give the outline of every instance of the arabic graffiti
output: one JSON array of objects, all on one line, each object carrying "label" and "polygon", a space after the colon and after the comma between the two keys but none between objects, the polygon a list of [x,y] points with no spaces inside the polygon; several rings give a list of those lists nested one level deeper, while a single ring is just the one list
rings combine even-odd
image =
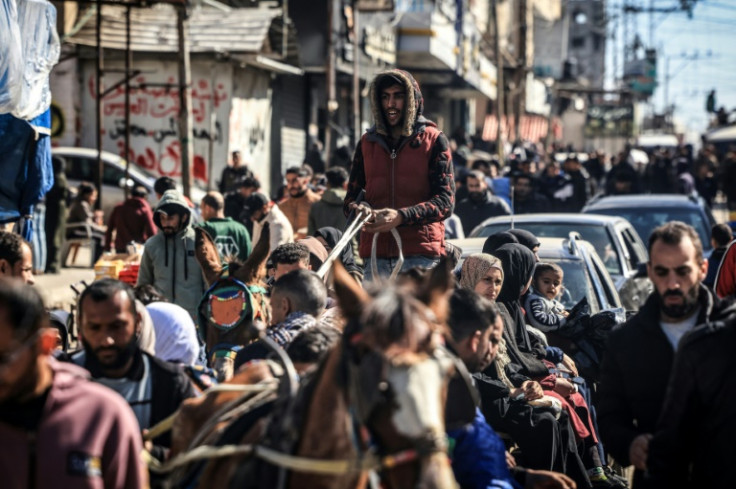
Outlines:
[{"label": "arabic graffiti", "polygon": [[[178,180],[181,176],[181,152],[177,119],[179,114],[179,91],[177,80],[167,63],[146,62],[141,64],[141,68],[151,73],[140,74],[132,79],[129,105],[130,121],[130,149],[126,158],[157,176],[169,176]],[[226,124],[230,113],[232,78],[209,65],[192,67],[191,111],[193,126],[193,178],[203,184],[207,183],[209,165],[226,159],[228,145]],[[103,147],[125,157],[125,85],[120,85],[104,96],[103,125]],[[94,72],[87,70],[85,96],[93,105],[96,92]],[[208,162],[209,154],[213,154],[213,162]],[[212,128],[212,114],[216,115]]]}]

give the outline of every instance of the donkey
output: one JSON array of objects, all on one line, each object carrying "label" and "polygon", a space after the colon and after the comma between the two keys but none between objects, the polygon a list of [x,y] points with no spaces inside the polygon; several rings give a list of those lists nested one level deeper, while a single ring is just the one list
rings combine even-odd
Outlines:
[{"label": "donkey", "polygon": [[[206,461],[195,487],[302,488],[366,488],[369,468],[377,470],[388,488],[423,488],[450,489],[456,486],[445,450],[445,406],[450,382],[458,373],[455,362],[440,346],[452,278],[448,267],[439,265],[421,286],[390,286],[368,294],[339,264],[335,264],[334,288],[342,311],[348,321],[343,337],[302,384],[295,399],[278,399],[266,427],[262,418],[242,430],[235,444],[254,444],[266,430],[260,444],[279,454],[297,457],[307,468],[280,463],[279,457],[265,462],[243,455]],[[237,373],[233,381],[269,380],[270,376],[256,363]],[[345,460],[353,461],[352,468],[336,473],[315,473],[313,468]],[[218,398],[207,406],[201,404],[197,413],[200,423],[204,423],[205,411],[219,409],[230,396],[217,393]],[[188,444],[177,435],[175,426],[174,440],[178,440],[180,447]],[[471,405],[466,422],[470,421],[474,409]],[[360,462],[375,461],[368,467]]]},{"label": "donkey", "polygon": [[270,323],[270,308],[262,282],[265,275],[265,263],[268,257],[269,247],[269,232],[267,224],[246,263],[231,262],[224,266],[214,241],[202,228],[195,228],[195,254],[209,287],[198,307],[198,324],[199,332],[207,347],[208,364],[217,372],[218,381],[225,381],[233,376],[234,360],[238,350],[258,336],[259,331]]}]

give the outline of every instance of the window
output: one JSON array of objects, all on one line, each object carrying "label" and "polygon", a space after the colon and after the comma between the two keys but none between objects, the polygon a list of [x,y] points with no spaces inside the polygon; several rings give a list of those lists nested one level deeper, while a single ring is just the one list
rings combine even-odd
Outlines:
[{"label": "window", "polygon": [[585,46],[585,37],[579,36],[577,36],[572,38],[571,42],[571,46],[578,49],[586,47]]}]

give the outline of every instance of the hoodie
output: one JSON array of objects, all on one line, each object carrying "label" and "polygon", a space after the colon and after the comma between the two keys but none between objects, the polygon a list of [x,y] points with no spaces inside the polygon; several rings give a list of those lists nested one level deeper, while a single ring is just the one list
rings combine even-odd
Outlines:
[{"label": "hoodie", "polygon": [[110,389],[90,381],[86,371],[72,364],[62,363],[50,358],[49,363],[53,372],[53,380],[44,400],[39,423],[32,434],[14,424],[7,424],[0,419],[0,469],[3,474],[3,487],[9,489],[36,487],[93,488],[117,489],[148,487],[145,466],[139,457],[142,450],[142,443],[136,418],[124,399]]},{"label": "hoodie", "polygon": [[346,222],[346,218],[342,210],[344,201],[346,195],[346,191],[340,188],[335,189],[329,189],[324,192],[321,200],[312,204],[309,213],[307,234],[312,237],[318,229],[325,227],[332,227],[341,230],[345,228]]},{"label": "hoodie", "polygon": [[[402,218],[402,225],[397,228],[401,237],[404,256],[423,256],[436,257],[445,255],[444,220],[452,214],[455,196],[454,173],[448,140],[435,123],[423,117],[423,99],[418,84],[410,74],[401,70],[390,70],[378,74],[371,84],[370,97],[375,125],[364,134],[356,149],[343,210],[346,216],[350,214],[349,204],[356,201],[364,190],[365,194],[364,202],[376,209],[387,208],[398,210]],[[390,77],[404,85],[405,91],[403,122],[399,139],[393,141],[383,113],[378,88],[384,77]],[[390,258],[398,256],[398,247],[389,233],[383,233],[378,237],[377,258]],[[370,257],[373,234],[362,232],[360,240],[360,257]]]},{"label": "hoodie", "polygon": [[116,232],[114,243],[114,250],[120,253],[124,253],[128,244],[132,241],[139,243],[144,243],[158,231],[153,220],[153,212],[150,205],[145,199],[138,197],[131,197],[115,207],[109,217],[105,240],[106,251],[110,251],[112,243],[112,234],[114,229]]},{"label": "hoodie", "polygon": [[[191,211],[182,195],[177,190],[168,190],[163,195],[154,213],[154,222],[161,231],[148,240],[145,244],[138,277],[137,285],[152,285],[159,289],[169,301],[186,309],[193,318],[197,318],[197,307],[205,291],[205,283],[202,272],[195,257],[195,234],[192,224]],[[165,207],[170,207],[178,210],[182,217],[179,229],[171,236],[166,235],[162,230],[159,211]]]}]

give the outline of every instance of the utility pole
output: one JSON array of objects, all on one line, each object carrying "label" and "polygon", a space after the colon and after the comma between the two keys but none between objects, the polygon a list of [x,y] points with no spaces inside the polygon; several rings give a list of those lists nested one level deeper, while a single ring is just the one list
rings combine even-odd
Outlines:
[{"label": "utility pole", "polygon": [[191,106],[191,82],[190,55],[188,41],[188,25],[187,21],[188,15],[185,4],[177,5],[178,58],[179,90],[179,106],[178,123],[181,158],[181,167],[183,192],[186,197],[191,197],[191,172],[193,152]]},{"label": "utility pole", "polygon": [[125,181],[124,188],[124,193],[126,200],[130,194],[130,190],[128,186],[130,161],[130,76],[132,60],[131,39],[131,6],[126,6],[125,16],[126,28],[125,76],[125,132],[124,143],[125,165],[125,172],[124,177]]},{"label": "utility pole", "polygon": [[98,198],[95,205],[96,210],[101,210],[102,198],[102,178],[104,167],[102,157],[102,146],[103,94],[102,82],[103,74],[103,59],[104,51],[101,40],[102,22],[102,0],[97,0],[96,5],[96,45],[97,49],[96,68],[96,87],[97,91],[96,104],[96,133],[97,155],[97,171],[95,177],[95,182],[98,193]]},{"label": "utility pole", "polygon": [[525,107],[526,82],[527,66],[527,32],[528,28],[527,21],[527,0],[519,0],[519,33],[518,40],[519,57],[518,62],[519,64],[516,75],[516,83],[517,89],[516,91],[514,112],[515,132],[515,140],[520,141],[522,136],[521,131],[521,119],[524,113]]},{"label": "utility pole", "polygon": [[327,17],[328,17],[327,34],[327,57],[326,76],[327,94],[325,134],[325,159],[326,167],[329,167],[331,157],[332,135],[332,118],[333,112],[337,109],[336,92],[336,65],[335,40],[334,28],[335,26],[335,0],[328,0]]},{"label": "utility pole", "polygon": [[502,131],[502,118],[505,114],[504,100],[505,96],[503,66],[503,61],[501,56],[498,13],[498,0],[492,0],[494,40],[494,54],[497,66],[497,123],[497,129],[496,140],[497,152],[499,160],[499,164],[503,165],[505,161],[504,152],[504,147]]},{"label": "utility pole", "polygon": [[353,31],[354,35],[353,42],[353,85],[352,89],[353,93],[353,132],[354,136],[353,141],[354,148],[361,136],[361,105],[360,82],[360,74],[359,70],[360,64],[360,36],[358,0],[353,0]]}]

